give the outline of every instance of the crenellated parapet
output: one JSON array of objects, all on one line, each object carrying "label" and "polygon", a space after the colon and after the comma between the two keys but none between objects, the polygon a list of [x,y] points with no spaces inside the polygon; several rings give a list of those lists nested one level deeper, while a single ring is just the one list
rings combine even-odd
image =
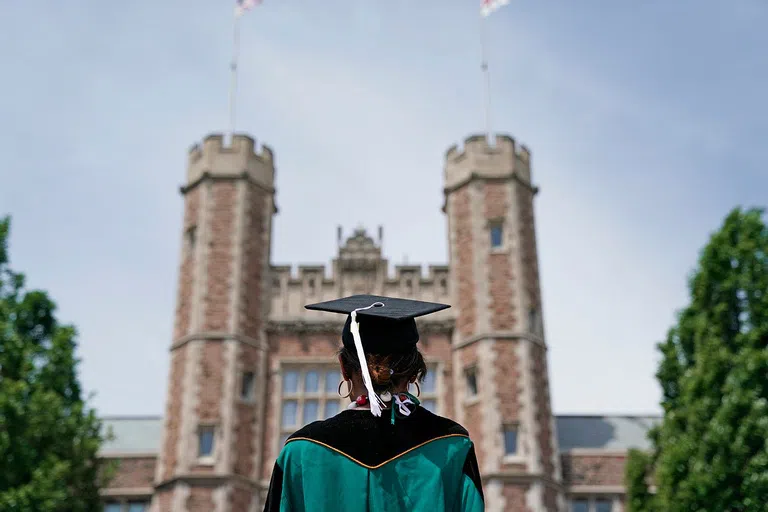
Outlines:
[{"label": "crenellated parapet", "polygon": [[[428,265],[426,273],[421,265],[396,265],[391,273],[387,271],[387,260],[380,260],[380,269],[375,268],[369,271],[356,267],[349,269],[337,264],[331,266],[317,265],[273,265],[270,270],[272,294],[270,319],[274,320],[303,318],[312,319],[318,316],[316,312],[303,310],[304,304],[334,299],[341,295],[364,293],[429,301],[450,302],[449,277],[449,267],[445,265]],[[368,287],[364,289],[355,289],[354,285],[362,280]],[[445,318],[450,318],[451,314],[444,314]],[[383,268],[383,276],[378,275]]]},{"label": "crenellated parapet", "polygon": [[256,141],[247,135],[235,134],[230,144],[225,144],[224,137],[219,134],[211,134],[206,137],[201,144],[197,144],[190,149],[188,154],[187,187],[193,186],[205,177],[224,179],[247,176],[251,182],[271,191],[274,189],[275,175],[275,167],[274,154],[271,148],[264,144],[257,150]]},{"label": "crenellated parapet", "polygon": [[518,146],[513,138],[508,135],[501,134],[496,136],[496,142],[494,146],[489,145],[486,135],[473,135],[465,139],[462,147],[453,144],[447,151],[445,157],[444,180],[445,193],[447,193],[463,185],[475,177],[490,179],[503,179],[513,176],[519,180],[530,185],[531,181],[531,155],[529,149],[522,145]]}]

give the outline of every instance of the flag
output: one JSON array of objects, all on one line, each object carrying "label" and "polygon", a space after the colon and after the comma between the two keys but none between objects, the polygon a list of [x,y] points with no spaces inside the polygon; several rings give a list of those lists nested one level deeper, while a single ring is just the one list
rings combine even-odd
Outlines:
[{"label": "flag", "polygon": [[486,17],[501,7],[508,4],[510,0],[481,0],[481,12],[482,16]]},{"label": "flag", "polygon": [[236,0],[235,15],[239,17],[243,15],[246,11],[251,9],[257,5],[261,4],[261,0]]}]

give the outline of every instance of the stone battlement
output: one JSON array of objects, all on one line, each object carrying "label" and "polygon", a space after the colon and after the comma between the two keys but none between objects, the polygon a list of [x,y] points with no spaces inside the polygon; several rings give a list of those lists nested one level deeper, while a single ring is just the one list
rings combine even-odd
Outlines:
[{"label": "stone battlement", "polygon": [[468,136],[463,142],[463,147],[456,145],[450,146],[445,155],[445,170],[444,174],[446,191],[460,186],[473,177],[490,178],[504,178],[514,174],[525,182],[530,182],[530,163],[531,157],[529,149],[523,145],[517,146],[516,142],[511,136],[504,134],[496,134],[496,143],[493,147],[489,145],[485,134]]},{"label": "stone battlement", "polygon": [[[304,310],[303,305],[308,303],[329,300],[343,296],[363,293],[420,300],[451,303],[448,265],[428,265],[425,273],[422,265],[394,265],[394,272],[389,272],[387,260],[382,259],[376,268],[362,268],[348,271],[335,260],[333,266],[329,267],[321,265],[274,265],[270,267],[271,283],[271,299],[270,320],[277,320],[323,317],[315,312]],[[450,318],[452,313],[444,313],[440,317]]]},{"label": "stone battlement", "polygon": [[[283,265],[271,265],[272,276],[278,276],[286,282],[292,284],[302,283],[308,277],[321,278],[326,283],[334,283],[339,276],[334,274],[345,272],[337,272],[337,266],[306,264],[293,265],[287,264]],[[393,266],[394,272],[387,272],[384,278],[384,282],[392,283],[397,282],[406,277],[419,279],[422,283],[429,283],[448,275],[449,269],[447,265],[430,264],[425,266],[420,264],[397,264]],[[383,265],[387,263],[386,259],[382,261]]]},{"label": "stone battlement", "polygon": [[247,175],[252,181],[270,189],[274,187],[274,154],[271,148],[265,144],[261,145],[260,151],[257,151],[256,140],[246,135],[236,134],[229,145],[225,145],[224,138],[222,134],[211,134],[204,138],[202,144],[196,144],[189,150],[188,159],[187,182],[192,184],[198,181],[205,175],[213,177],[233,177]]}]

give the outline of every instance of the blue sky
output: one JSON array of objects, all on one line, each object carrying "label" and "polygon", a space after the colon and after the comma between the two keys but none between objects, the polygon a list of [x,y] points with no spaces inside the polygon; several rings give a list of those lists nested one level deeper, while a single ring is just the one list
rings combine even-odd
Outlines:
[{"label": "blue sky", "polygon": [[[762,162],[768,161],[768,104],[763,97],[768,79],[768,8],[762,0],[647,2],[515,0],[488,20],[494,129],[510,134],[533,151],[534,179],[541,188],[536,205],[553,401],[557,413],[645,413],[658,411],[654,344],[662,338],[686,299],[685,281],[707,236],[735,205],[765,205],[768,175]],[[60,317],[79,326],[82,380],[103,414],[157,414],[163,410],[174,305],[182,203],[179,194],[188,147],[208,133],[226,129],[233,1],[193,0],[110,2],[0,1],[0,120],[0,212],[13,214],[11,254],[15,267],[28,273],[30,285],[48,289],[60,307]],[[443,153],[448,146],[484,128],[476,1],[269,0],[243,18],[238,128],[271,145],[277,153],[279,214],[274,225],[274,263],[326,263],[334,256],[336,227],[385,226],[385,252],[392,262],[444,263],[447,258],[441,187]]]}]

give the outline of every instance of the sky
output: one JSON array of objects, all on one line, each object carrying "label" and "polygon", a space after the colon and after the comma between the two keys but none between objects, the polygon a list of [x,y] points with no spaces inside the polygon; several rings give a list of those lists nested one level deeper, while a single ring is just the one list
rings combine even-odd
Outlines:
[{"label": "sky", "polygon": [[[768,104],[763,97],[768,81],[768,5],[763,0],[610,2],[599,0],[515,0],[487,19],[493,131],[510,134],[532,150],[534,182],[541,188],[535,206],[553,408],[559,414],[654,414],[660,411],[655,348],[687,300],[686,281],[705,242],[733,206],[765,206],[768,187]],[[0,2],[0,156],[0,215],[12,214],[11,258],[14,269],[27,273],[29,286],[47,289],[59,306],[59,319],[78,326],[81,380],[102,415],[153,415],[163,413],[181,237],[182,202],[178,188],[184,181],[187,149],[209,133],[227,130],[233,1],[183,0],[112,2],[7,0]],[[273,226],[273,263],[327,264],[336,252],[336,225],[348,235],[360,225],[372,232],[384,225],[384,253],[392,263],[446,263],[446,223],[441,211],[443,154],[448,147],[484,129],[479,10],[476,1],[268,0],[242,18],[237,128],[272,146],[276,152],[278,215]]]}]

